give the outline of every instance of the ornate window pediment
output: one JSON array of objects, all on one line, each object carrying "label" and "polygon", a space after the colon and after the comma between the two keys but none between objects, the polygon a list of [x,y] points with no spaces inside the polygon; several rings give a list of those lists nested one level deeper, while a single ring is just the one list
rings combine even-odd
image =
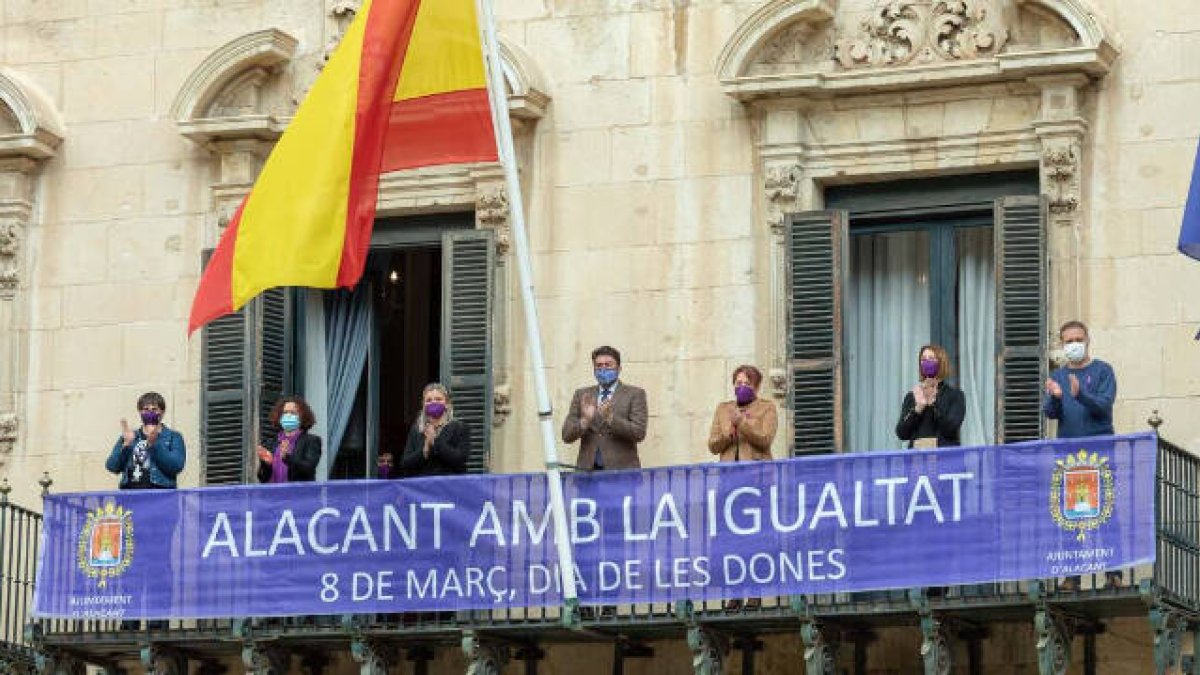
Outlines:
[{"label": "ornate window pediment", "polygon": [[1083,6],[1083,0],[876,0],[865,13],[839,10],[837,0],[771,0],[740,25],[718,60],[718,75],[726,93],[743,100],[782,95],[847,94],[1026,79],[1030,77],[1078,73],[1095,77],[1107,73],[1117,52],[1097,18]]},{"label": "ornate window pediment", "polygon": [[45,159],[54,156],[64,136],[63,127],[50,103],[37,93],[36,89],[23,82],[15,75],[0,67],[0,158],[22,157],[37,160]]},{"label": "ornate window pediment", "polygon": [[229,42],[208,56],[192,73],[185,82],[172,105],[171,112],[183,135],[200,144],[216,139],[250,138],[272,140],[281,134],[290,114],[268,100],[265,89],[272,84],[272,76],[291,60],[297,45],[297,40],[283,31],[273,28],[247,34]]}]

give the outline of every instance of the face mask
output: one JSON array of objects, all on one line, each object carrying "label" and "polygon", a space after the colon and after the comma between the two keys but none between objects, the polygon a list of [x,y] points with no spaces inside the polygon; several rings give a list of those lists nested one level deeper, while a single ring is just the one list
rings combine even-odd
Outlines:
[{"label": "face mask", "polygon": [[743,384],[734,386],[736,402],[737,400],[738,405],[746,405],[755,400],[756,394],[754,388],[748,385]]},{"label": "face mask", "polygon": [[161,419],[161,413],[157,411],[140,411],[140,417],[144,425],[157,425]]},{"label": "face mask", "polygon": [[1072,342],[1064,344],[1063,352],[1065,356],[1070,362],[1075,363],[1081,362],[1085,359],[1087,350],[1085,342]]},{"label": "face mask", "polygon": [[618,370],[613,368],[596,368],[594,372],[595,377],[600,385],[607,387],[614,383],[618,377]]},{"label": "face mask", "polygon": [[298,415],[294,413],[283,413],[280,418],[280,425],[285,431],[290,432],[296,430],[300,425],[300,420]]},{"label": "face mask", "polygon": [[940,365],[939,361],[935,359],[925,359],[920,361],[920,372],[922,377],[929,378],[937,377]]},{"label": "face mask", "polygon": [[430,418],[437,419],[441,418],[446,413],[446,406],[443,402],[432,401],[425,404],[424,409],[425,415]]},{"label": "face mask", "polygon": [[386,479],[390,477],[391,465],[389,464],[380,464],[378,467],[378,474],[380,478]]}]

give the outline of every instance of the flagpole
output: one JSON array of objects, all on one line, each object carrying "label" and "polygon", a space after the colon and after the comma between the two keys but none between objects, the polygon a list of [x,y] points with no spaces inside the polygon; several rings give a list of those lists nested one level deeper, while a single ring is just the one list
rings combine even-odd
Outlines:
[{"label": "flagpole", "polygon": [[553,425],[552,410],[546,381],[542,344],[535,299],[533,279],[521,188],[517,168],[507,98],[494,14],[490,0],[476,0],[480,11],[484,51],[488,77],[488,88],[498,148],[498,156],[504,172],[510,215],[511,233],[517,266],[539,420],[555,538],[565,610],[562,621],[570,627],[578,626],[580,613],[575,581],[573,552],[567,523],[561,473]]}]

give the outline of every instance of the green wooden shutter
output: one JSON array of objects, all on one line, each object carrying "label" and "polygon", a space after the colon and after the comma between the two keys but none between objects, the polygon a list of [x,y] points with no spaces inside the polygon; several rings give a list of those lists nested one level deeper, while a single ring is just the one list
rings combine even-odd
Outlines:
[{"label": "green wooden shutter", "polygon": [[472,450],[467,469],[474,474],[488,471],[490,434],[492,411],[492,378],[491,327],[494,250],[493,238],[490,230],[449,231],[443,235],[443,286],[441,379],[450,388],[453,398],[455,417],[467,423],[471,434]]},{"label": "green wooden shutter", "polygon": [[791,383],[788,400],[793,420],[793,455],[839,452],[844,446],[844,387],[842,353],[843,301],[846,283],[844,257],[847,246],[848,216],[845,211],[802,212],[791,217],[786,234],[786,301],[788,305],[788,352]]},{"label": "green wooden shutter", "polygon": [[1010,443],[1041,438],[1043,429],[1041,406],[1042,384],[1046,376],[1046,266],[1044,226],[1046,209],[1040,197],[1007,197],[996,200],[994,221],[997,285],[996,308],[997,352],[996,443]]},{"label": "green wooden shutter", "polygon": [[261,442],[270,410],[281,394],[290,387],[292,339],[292,293],[290,289],[270,289],[236,313],[219,318],[203,328],[201,380],[201,432],[202,484],[209,485],[244,483],[252,476],[249,449]]},{"label": "green wooden shutter", "polygon": [[202,343],[201,392],[201,483],[205,485],[244,483],[245,445],[246,372],[244,366],[247,352],[246,335],[246,315],[244,310],[216,319],[203,329]]},{"label": "green wooden shutter", "polygon": [[294,292],[291,288],[274,288],[266,291],[256,299],[256,318],[259,325],[258,362],[251,372],[257,377],[257,390],[258,428],[262,434],[269,433],[269,413],[281,395],[292,392],[292,363]]}]

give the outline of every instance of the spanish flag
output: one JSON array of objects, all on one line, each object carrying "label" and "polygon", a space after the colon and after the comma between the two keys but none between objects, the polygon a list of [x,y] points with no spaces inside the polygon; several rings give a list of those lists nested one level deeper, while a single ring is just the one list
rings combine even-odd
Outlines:
[{"label": "spanish flag", "polygon": [[497,160],[497,154],[474,0],[366,0],[339,45],[273,150],[252,189],[235,214],[204,271],[192,305],[188,333],[218,317],[235,311],[266,289],[283,286],[327,288],[355,286],[363,272],[375,215],[380,173],[424,166]]}]

